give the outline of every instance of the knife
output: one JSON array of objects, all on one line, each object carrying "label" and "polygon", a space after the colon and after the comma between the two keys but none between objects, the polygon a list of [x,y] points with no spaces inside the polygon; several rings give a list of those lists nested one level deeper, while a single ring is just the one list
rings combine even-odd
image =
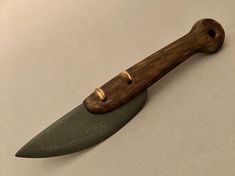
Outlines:
[{"label": "knife", "polygon": [[224,41],[225,34],[221,25],[213,19],[201,19],[195,23],[189,33],[153,54],[126,70],[122,72],[106,83],[102,86],[98,88],[85,99],[83,103],[68,113],[48,127],[31,140],[18,151],[15,156],[19,157],[34,158],[38,158],[58,156],[73,153],[94,145],[103,141],[115,133],[131,120],[142,108],[147,98],[147,88],[157,81],[178,65],[196,53],[213,53],[219,50]]}]

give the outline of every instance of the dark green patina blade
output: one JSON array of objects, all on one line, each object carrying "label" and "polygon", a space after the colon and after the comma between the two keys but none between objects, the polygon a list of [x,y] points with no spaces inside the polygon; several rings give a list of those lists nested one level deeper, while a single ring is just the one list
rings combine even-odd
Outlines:
[{"label": "dark green patina blade", "polygon": [[101,114],[93,114],[88,112],[84,105],[82,104],[61,118],[43,131],[35,137],[19,150],[16,154],[17,157],[39,158],[46,157],[50,157],[68,154],[79,151],[83,149],[87,148],[101,142],[111,136],[121,128],[133,118],[140,110],[143,106],[145,102],[147,95],[147,91],[145,91],[140,94],[124,105],[115,110],[107,113]]}]

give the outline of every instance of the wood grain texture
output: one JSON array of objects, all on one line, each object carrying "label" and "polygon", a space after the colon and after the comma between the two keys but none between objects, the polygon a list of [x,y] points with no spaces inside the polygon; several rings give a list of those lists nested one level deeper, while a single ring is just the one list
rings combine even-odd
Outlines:
[{"label": "wood grain texture", "polygon": [[194,54],[202,52],[207,53],[213,53],[219,50],[224,41],[225,34],[223,29],[221,25],[214,20],[210,19],[201,19],[193,26],[190,32],[177,40],[141,61],[128,69],[127,71],[133,79],[130,85],[121,75],[118,75],[106,83],[101,87],[106,96],[106,100],[102,101],[95,92],[94,92],[85,99],[83,103],[90,112],[95,113],[104,113],[112,110],[124,104],[157,81],[174,68]]}]

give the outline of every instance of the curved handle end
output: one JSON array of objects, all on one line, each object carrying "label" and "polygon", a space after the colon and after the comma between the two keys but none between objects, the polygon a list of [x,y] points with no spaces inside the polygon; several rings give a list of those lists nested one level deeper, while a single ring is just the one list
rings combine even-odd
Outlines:
[{"label": "curved handle end", "polygon": [[219,23],[212,19],[201,19],[195,23],[190,32],[191,33],[196,33],[203,34],[197,39],[201,41],[199,41],[202,45],[200,49],[198,50],[201,52],[209,53],[213,53],[219,50],[223,43],[225,38],[225,33],[223,28]]}]

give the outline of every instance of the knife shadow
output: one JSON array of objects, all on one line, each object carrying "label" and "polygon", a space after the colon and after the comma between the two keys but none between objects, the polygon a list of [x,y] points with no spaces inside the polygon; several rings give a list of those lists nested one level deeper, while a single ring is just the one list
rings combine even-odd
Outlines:
[{"label": "knife shadow", "polygon": [[[218,53],[208,55],[206,54],[200,53],[193,56],[172,71],[170,72],[150,88],[148,92],[148,99],[146,102],[146,104],[150,103],[154,98],[156,96],[163,90],[165,86],[170,86],[173,82],[177,81],[177,77],[179,77],[197,65],[204,64],[202,63],[207,62],[211,59],[217,59],[212,57]],[[84,157],[92,150],[99,145],[100,145],[100,143],[93,146],[78,152],[73,153],[66,155],[53,157],[51,158],[42,159],[42,166],[50,172],[55,172],[55,170],[59,171],[58,167],[62,169],[68,165],[77,161],[79,158]],[[223,46],[221,49],[224,48]]]},{"label": "knife shadow", "polygon": [[[182,63],[177,67],[171,71],[157,82],[148,89],[148,98],[146,102],[146,105],[152,101],[155,97],[156,96],[164,90],[164,87],[168,87],[172,85],[171,84],[173,85],[174,82],[178,81],[177,78],[183,75],[187,72],[193,68],[191,67],[196,67],[199,65],[201,65],[206,62],[209,62],[210,59],[217,59],[213,56],[220,53],[205,54],[203,53],[198,53],[198,54],[191,56],[191,58]],[[223,47],[219,50],[221,50],[225,47]]]},{"label": "knife shadow", "polygon": [[48,173],[52,173],[55,174],[55,172],[59,172],[60,169],[62,169],[68,165],[70,165],[75,162],[80,158],[85,156],[99,144],[95,144],[97,145],[88,148],[81,151],[65,155],[58,156],[46,158],[40,158],[42,167],[47,170]]}]

